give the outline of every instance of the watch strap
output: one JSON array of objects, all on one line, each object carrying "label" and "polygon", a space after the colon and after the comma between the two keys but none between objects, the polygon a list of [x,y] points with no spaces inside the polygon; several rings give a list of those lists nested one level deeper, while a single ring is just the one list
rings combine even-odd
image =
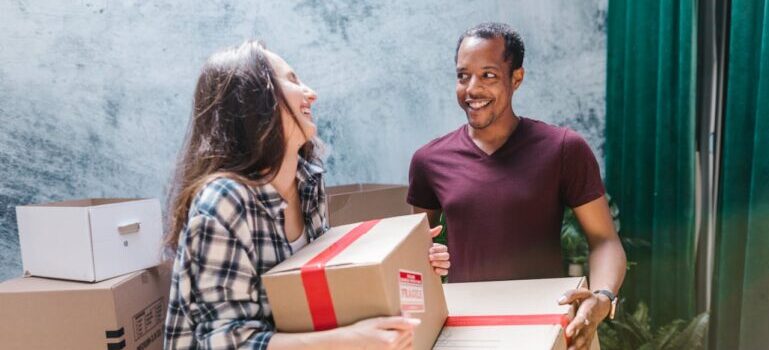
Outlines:
[{"label": "watch strap", "polygon": [[611,305],[610,311],[608,317],[608,318],[612,320],[614,319],[617,306],[617,298],[615,294],[608,290],[604,289],[601,289],[593,291],[594,294],[602,294],[609,298]]}]

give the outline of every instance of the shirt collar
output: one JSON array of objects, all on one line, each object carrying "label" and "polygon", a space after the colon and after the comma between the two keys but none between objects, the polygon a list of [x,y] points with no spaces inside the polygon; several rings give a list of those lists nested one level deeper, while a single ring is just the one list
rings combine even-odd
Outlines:
[{"label": "shirt collar", "polygon": [[325,171],[319,162],[307,161],[303,157],[299,157],[297,171],[297,175],[298,183],[300,188],[309,185],[317,185],[318,180]]},{"label": "shirt collar", "polygon": [[[297,184],[300,195],[303,201],[312,199],[313,194],[318,193],[317,188],[320,182],[319,180],[325,171],[319,163],[308,161],[299,156],[297,168]],[[281,211],[285,210],[287,204],[280,195],[271,183],[267,183],[255,189],[255,193],[257,198],[257,205],[263,208],[272,219],[278,218]]]}]

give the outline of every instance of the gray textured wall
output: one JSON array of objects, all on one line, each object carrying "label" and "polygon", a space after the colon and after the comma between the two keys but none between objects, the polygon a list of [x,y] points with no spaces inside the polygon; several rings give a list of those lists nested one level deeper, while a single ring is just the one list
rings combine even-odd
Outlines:
[{"label": "gray textured wall", "polygon": [[270,48],[284,57],[320,96],[315,111],[322,137],[329,145],[328,184],[364,181],[406,183],[409,159],[417,147],[465,122],[455,102],[453,57],[456,38],[465,28],[483,21],[505,21],[519,29],[527,46],[526,80],[514,99],[515,112],[553,123],[571,126],[585,136],[602,159],[604,113],[606,0],[491,1],[397,0],[387,2],[346,0],[248,1],[0,0],[0,281],[21,273],[14,209],[15,205],[73,198],[112,196],[163,196],[190,111],[192,90],[199,68],[211,52],[253,37],[264,39]]}]

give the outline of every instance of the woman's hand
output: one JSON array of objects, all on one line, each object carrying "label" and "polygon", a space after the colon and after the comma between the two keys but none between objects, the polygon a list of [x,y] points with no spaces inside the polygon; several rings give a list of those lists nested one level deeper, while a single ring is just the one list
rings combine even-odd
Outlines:
[{"label": "woman's hand", "polygon": [[422,320],[398,316],[392,317],[380,317],[362,320],[352,325],[324,331],[301,333],[274,333],[268,345],[268,350],[295,350],[304,349],[327,350],[357,350],[361,349],[372,350],[407,350],[412,348],[415,327],[419,325]]},{"label": "woman's hand", "polygon": [[[433,243],[428,253],[430,262],[436,274],[443,276],[447,275],[450,264],[449,258],[450,258],[447,246],[437,243]],[[441,233],[443,226],[439,225],[431,229],[430,232],[431,237],[436,237]]]},{"label": "woman's hand", "polygon": [[412,347],[414,332],[414,328],[420,324],[421,320],[399,316],[392,317],[380,317],[363,320],[349,326],[337,329],[340,335],[340,339],[343,343],[340,348],[347,349],[394,350],[411,349]]}]

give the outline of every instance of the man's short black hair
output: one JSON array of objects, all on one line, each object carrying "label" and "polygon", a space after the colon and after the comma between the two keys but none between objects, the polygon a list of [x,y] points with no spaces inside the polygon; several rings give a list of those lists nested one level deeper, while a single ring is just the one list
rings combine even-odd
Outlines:
[{"label": "man's short black hair", "polygon": [[465,31],[459,38],[455,52],[455,64],[457,61],[458,51],[464,39],[468,37],[475,37],[484,39],[503,38],[505,45],[504,56],[504,60],[511,63],[510,75],[512,76],[514,70],[522,67],[525,49],[523,42],[519,34],[508,25],[503,23],[491,22],[479,24]]}]

